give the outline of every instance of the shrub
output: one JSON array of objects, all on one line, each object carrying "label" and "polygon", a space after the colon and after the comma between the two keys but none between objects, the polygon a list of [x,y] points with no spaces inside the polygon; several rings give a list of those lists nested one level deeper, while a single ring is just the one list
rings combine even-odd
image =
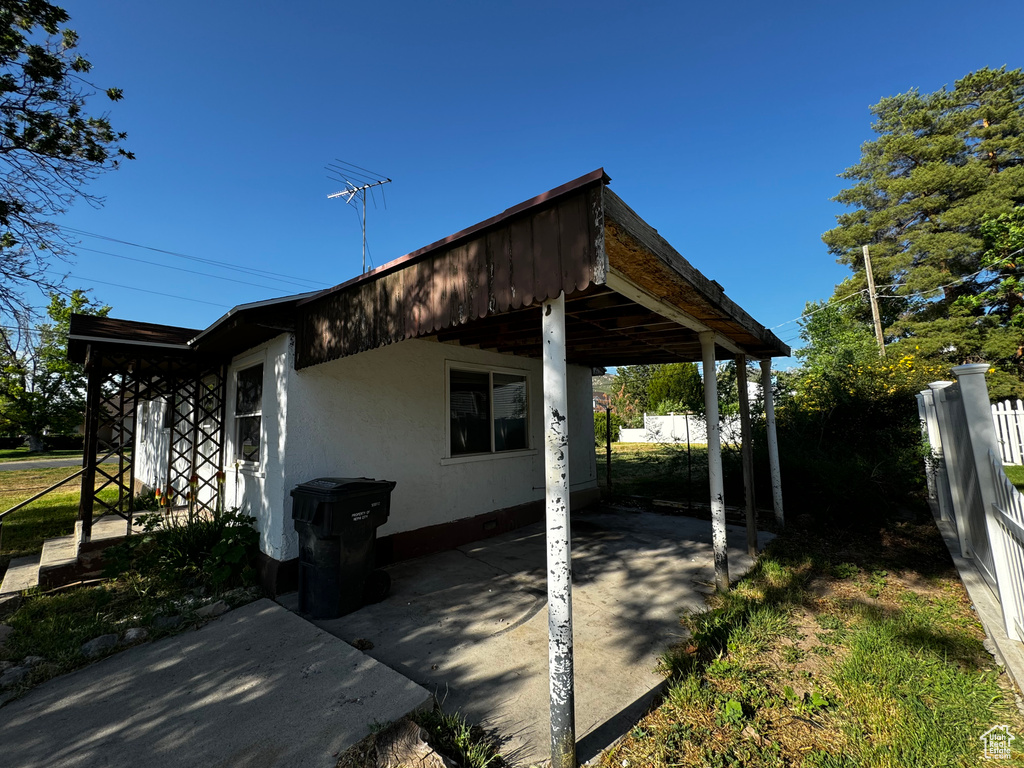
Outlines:
[{"label": "shrub", "polygon": [[[602,446],[606,444],[608,425],[608,417],[606,412],[602,411],[594,411],[594,423],[595,441],[598,446]],[[617,442],[619,438],[619,432],[622,426],[621,420],[615,411],[610,412],[612,435],[612,441]]]}]

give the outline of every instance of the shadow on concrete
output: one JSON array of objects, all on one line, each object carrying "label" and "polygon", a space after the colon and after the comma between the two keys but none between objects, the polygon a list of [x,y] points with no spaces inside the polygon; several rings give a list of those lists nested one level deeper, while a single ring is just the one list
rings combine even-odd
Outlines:
[{"label": "shadow on concrete", "polygon": [[132,649],[46,683],[0,709],[0,763],[21,768],[89,766],[264,766],[333,768],[337,753],[364,737],[373,723],[396,719],[430,700],[426,691],[268,600],[261,600],[231,612],[202,628]]},{"label": "shadow on concrete", "polygon": [[[527,763],[548,758],[548,666],[544,528],[539,524],[445,552],[389,566],[394,588],[389,599],[338,619],[315,623],[348,642],[363,640],[373,644],[368,654],[430,690],[447,709],[455,709],[496,732],[504,742],[504,754],[514,762]],[[582,747],[595,754],[621,734],[620,725],[652,699],[663,678],[656,670],[660,653],[682,637],[681,612],[704,608],[704,596],[713,590],[714,575],[709,522],[640,511],[574,515],[572,536],[574,587],[573,598],[577,736]],[[728,531],[733,579],[752,565],[745,553],[745,531],[731,526]]]}]

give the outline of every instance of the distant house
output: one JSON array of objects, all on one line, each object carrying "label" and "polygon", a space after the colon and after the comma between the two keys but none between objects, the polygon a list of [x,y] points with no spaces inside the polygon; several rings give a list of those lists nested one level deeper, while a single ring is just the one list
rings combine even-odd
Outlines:
[{"label": "distant house", "polygon": [[[204,330],[75,315],[71,328],[69,357],[85,364],[90,376],[89,442],[111,416],[101,402],[119,403],[133,429],[123,440],[122,466],[111,482],[130,491],[139,484],[169,486],[182,496],[191,476],[199,481],[199,499],[209,504],[217,489],[216,472],[224,469],[226,502],[255,515],[261,535],[261,576],[272,590],[287,589],[295,580],[298,544],[291,518],[291,488],[319,476],[362,476],[395,481],[390,521],[379,531],[379,557],[396,560],[447,548],[536,521],[543,514],[545,409],[542,304],[564,300],[565,389],[568,399],[568,452],[571,507],[577,510],[599,498],[593,445],[595,396],[591,380],[593,367],[701,359],[701,333],[720,358],[786,356],[790,350],[688,263],[608,188],[608,179],[600,169],[333,288],[236,307]],[[81,512],[87,528],[94,513],[132,514],[130,492],[112,504],[96,499],[86,478]]]}]

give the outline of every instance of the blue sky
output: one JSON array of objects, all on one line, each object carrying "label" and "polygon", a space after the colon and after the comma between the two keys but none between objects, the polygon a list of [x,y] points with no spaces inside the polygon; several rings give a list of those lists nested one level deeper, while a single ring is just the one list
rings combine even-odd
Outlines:
[{"label": "blue sky", "polygon": [[[207,259],[333,284],[359,274],[361,256],[358,218],[342,201],[325,199],[338,188],[322,168],[336,158],[388,174],[387,209],[368,207],[368,236],[373,264],[380,265],[602,165],[612,178],[612,189],[762,324],[772,328],[799,315],[806,301],[827,298],[845,274],[819,240],[842,208],[829,200],[843,185],[837,174],[858,160],[860,143],[871,138],[869,104],[914,87],[930,92],[982,66],[1021,66],[1024,4],[927,2],[795,3],[442,3],[96,2],[66,2],[97,85],[123,87],[125,99],[110,107],[111,119],[138,158],[90,186],[107,201],[101,210],[78,204],[60,220],[69,227]],[[68,287],[87,287],[119,317],[203,328],[233,305],[303,290],[268,277],[260,279],[84,236]],[[211,273],[230,279],[204,277],[94,253],[84,247]],[[775,331],[785,340],[796,337],[792,322]]]}]

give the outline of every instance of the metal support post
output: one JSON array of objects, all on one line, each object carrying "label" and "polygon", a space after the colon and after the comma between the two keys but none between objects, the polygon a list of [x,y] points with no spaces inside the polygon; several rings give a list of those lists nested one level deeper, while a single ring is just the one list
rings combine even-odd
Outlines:
[{"label": "metal support post", "polygon": [[551,755],[551,768],[576,768],[572,618],[572,582],[570,536],[568,437],[568,393],[566,375],[566,340],[564,292],[556,299],[544,301],[542,308],[544,422],[545,446],[548,617],[549,629],[549,668]]},{"label": "metal support post", "polygon": [[760,361],[763,394],[766,419],[766,428],[770,469],[774,512],[777,524],[781,527],[785,525],[781,484],[781,476],[771,373],[771,358]]},{"label": "metal support post", "polygon": [[610,406],[606,406],[606,480],[608,492],[611,492],[613,487],[612,480],[612,450],[611,446],[612,440],[612,421],[611,417]]},{"label": "metal support post", "polygon": [[753,459],[747,369],[747,359],[745,355],[737,355],[736,363],[741,429],[741,450],[745,503],[748,554],[752,557],[756,557],[758,553],[757,530],[753,468]]},{"label": "metal support post", "polygon": [[728,564],[723,479],[721,456],[721,432],[719,416],[716,371],[715,334],[712,330],[699,334],[702,351],[706,419],[707,425],[707,442],[710,500],[712,523],[712,532],[716,587],[721,592],[728,591],[730,582]]}]

